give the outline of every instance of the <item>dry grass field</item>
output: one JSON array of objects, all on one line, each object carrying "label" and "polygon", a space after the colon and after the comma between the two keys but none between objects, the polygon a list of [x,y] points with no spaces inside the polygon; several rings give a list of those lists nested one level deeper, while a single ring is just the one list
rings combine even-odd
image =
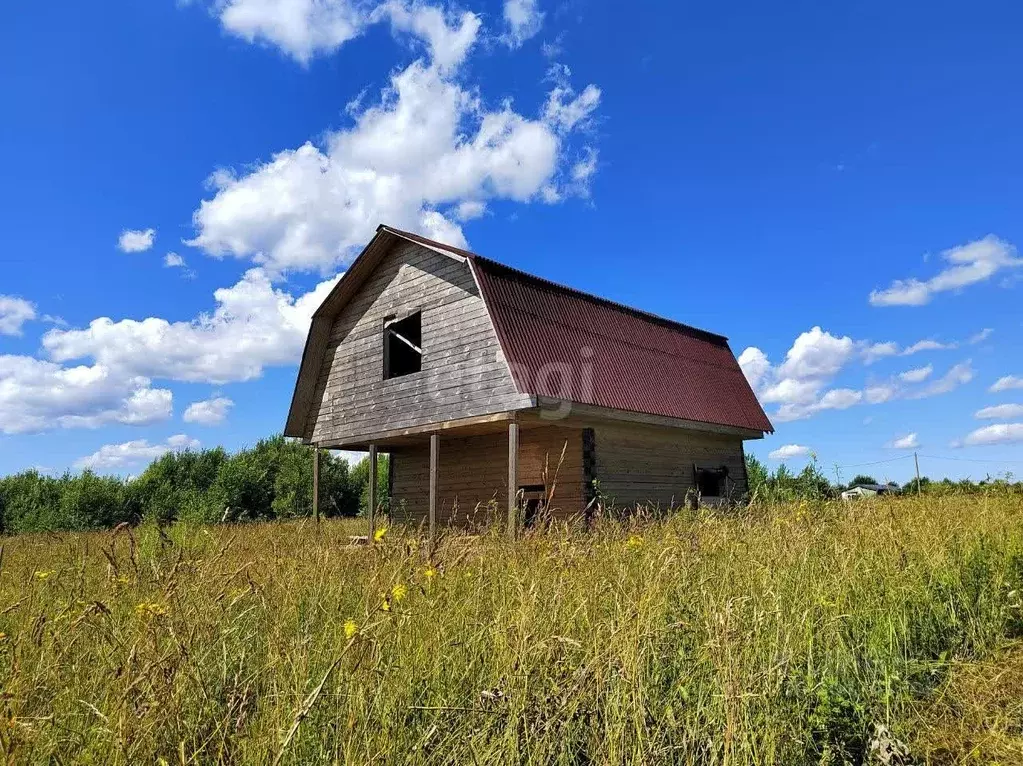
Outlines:
[{"label": "dry grass field", "polygon": [[739,512],[599,523],[593,532],[557,528],[509,543],[499,535],[445,536],[432,552],[415,535],[391,528],[374,548],[347,545],[362,523],[344,521],[134,529],[103,533],[23,536],[4,540],[0,571],[0,748],[10,763],[569,763],[814,764],[908,762],[961,763],[1023,763],[1023,656],[1014,643],[1023,628],[1023,512],[1018,499],[923,497],[855,504],[776,505]]}]

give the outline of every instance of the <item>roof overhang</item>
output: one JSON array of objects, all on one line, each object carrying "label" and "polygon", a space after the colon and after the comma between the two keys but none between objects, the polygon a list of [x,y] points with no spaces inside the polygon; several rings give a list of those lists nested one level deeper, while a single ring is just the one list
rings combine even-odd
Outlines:
[{"label": "roof overhang", "polygon": [[689,420],[633,411],[623,410],[542,396],[537,398],[537,407],[532,412],[540,419],[555,425],[559,420],[571,425],[580,424],[585,425],[597,421],[614,421],[704,432],[740,437],[744,440],[765,438],[764,431],[708,422]]}]

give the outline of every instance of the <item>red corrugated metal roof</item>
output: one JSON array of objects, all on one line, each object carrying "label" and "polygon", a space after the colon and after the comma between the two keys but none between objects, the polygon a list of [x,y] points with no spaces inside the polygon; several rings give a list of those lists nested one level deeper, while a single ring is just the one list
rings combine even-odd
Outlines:
[{"label": "red corrugated metal roof", "polygon": [[472,264],[520,393],[567,399],[585,404],[773,433],[773,428],[741,370],[724,337],[666,319],[544,280],[472,253],[400,231],[409,238],[465,256]]}]

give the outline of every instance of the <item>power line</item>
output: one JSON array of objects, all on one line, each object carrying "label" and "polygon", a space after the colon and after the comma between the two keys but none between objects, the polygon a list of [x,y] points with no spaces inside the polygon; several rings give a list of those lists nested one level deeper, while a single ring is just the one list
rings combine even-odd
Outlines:
[{"label": "power line", "polygon": [[888,459],[854,464],[840,465],[832,466],[840,469],[862,467],[882,464],[889,463],[910,458],[913,456],[911,455],[904,455]]},{"label": "power line", "polygon": [[937,456],[920,454],[919,457],[928,459],[975,463],[994,464],[1010,463],[1014,464],[1023,464],[1023,460],[989,460],[953,457],[941,457]]}]

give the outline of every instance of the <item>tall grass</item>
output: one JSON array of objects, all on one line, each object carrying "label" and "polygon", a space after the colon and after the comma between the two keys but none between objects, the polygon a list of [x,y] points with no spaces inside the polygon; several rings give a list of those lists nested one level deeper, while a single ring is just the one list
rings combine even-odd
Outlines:
[{"label": "tall grass", "polygon": [[344,521],[254,524],[240,527],[144,527],[134,531],[8,538],[0,578],[0,748],[17,762],[166,763],[591,763],[808,764],[860,762],[877,723],[913,746],[916,705],[940,685],[953,664],[987,657],[1021,630],[1020,594],[1023,575],[1023,510],[1015,500],[930,498],[842,504],[780,505],[739,513],[600,523],[591,533],[562,527],[509,543],[497,533],[476,538],[448,534],[432,552],[417,537],[390,530],[379,547],[349,547],[349,534],[363,531]]}]

